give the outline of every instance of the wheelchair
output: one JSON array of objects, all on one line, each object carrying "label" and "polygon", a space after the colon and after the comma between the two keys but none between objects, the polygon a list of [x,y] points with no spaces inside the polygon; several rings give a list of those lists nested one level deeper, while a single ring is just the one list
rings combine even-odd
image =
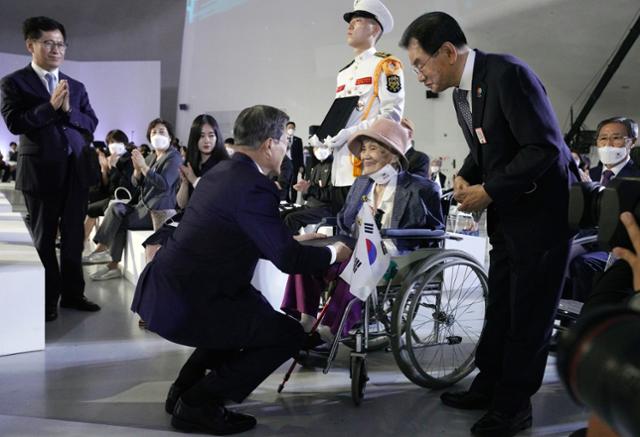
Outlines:
[{"label": "wheelchair", "polygon": [[[419,386],[431,389],[441,389],[456,383],[475,370],[474,357],[484,324],[488,289],[487,276],[483,266],[473,257],[462,251],[444,248],[444,240],[456,237],[445,232],[420,229],[382,229],[382,239],[409,239],[429,244],[429,248],[422,248],[392,258],[389,268],[375,290],[363,304],[361,323],[343,336],[345,322],[357,298],[350,301],[341,318],[337,335],[331,344],[323,373],[329,373],[341,343],[350,348],[351,395],[355,405],[360,405],[364,397],[368,379],[366,358],[368,353],[390,349],[399,368],[408,379]],[[335,219],[325,219],[318,227],[336,224]],[[448,212],[450,198],[442,201]],[[277,391],[280,392],[296,362]]]}]

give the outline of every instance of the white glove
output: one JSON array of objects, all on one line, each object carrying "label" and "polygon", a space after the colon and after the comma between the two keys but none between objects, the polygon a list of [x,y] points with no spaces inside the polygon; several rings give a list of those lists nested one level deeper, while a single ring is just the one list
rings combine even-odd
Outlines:
[{"label": "white glove", "polygon": [[309,139],[309,145],[312,147],[319,147],[323,146],[323,144],[315,134]]},{"label": "white glove", "polygon": [[351,135],[347,132],[344,128],[337,133],[335,137],[328,136],[324,141],[324,145],[330,148],[339,148],[345,144]]}]

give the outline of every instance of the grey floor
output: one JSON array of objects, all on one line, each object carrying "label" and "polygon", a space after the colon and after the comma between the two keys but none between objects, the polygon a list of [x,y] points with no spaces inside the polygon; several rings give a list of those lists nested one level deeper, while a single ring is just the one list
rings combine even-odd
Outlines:
[{"label": "grey floor", "polygon": [[[176,435],[170,428],[170,417],[164,413],[163,404],[168,387],[191,350],[171,343],[137,326],[137,318],[128,310],[134,288],[127,280],[87,281],[86,296],[102,305],[102,312],[91,314],[61,309],[59,320],[46,324],[46,351],[0,357],[0,436],[153,436]],[[281,396],[275,392],[286,369],[286,364],[266,380],[238,410],[256,415],[259,422],[257,428],[245,435],[266,436],[320,436],[329,435],[464,436],[481,413],[456,411],[441,405],[438,398],[440,393],[419,388],[408,381],[398,369],[390,353],[380,352],[368,355],[370,379],[363,405],[356,407],[351,402],[347,352],[342,350],[332,372],[325,376],[320,370],[306,369],[296,371]],[[565,436],[585,423],[586,412],[571,402],[559,381],[551,357],[547,369],[544,385],[534,399],[534,427],[522,436]],[[21,208],[20,197],[5,186],[1,191]],[[91,273],[95,267],[89,267],[85,273]],[[468,379],[458,385],[466,387]]]}]

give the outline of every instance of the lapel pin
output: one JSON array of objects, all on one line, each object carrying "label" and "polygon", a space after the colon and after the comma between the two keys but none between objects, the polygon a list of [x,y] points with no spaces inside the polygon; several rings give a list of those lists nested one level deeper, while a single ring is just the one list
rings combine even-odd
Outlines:
[{"label": "lapel pin", "polygon": [[477,87],[476,94],[477,98],[482,98],[483,96],[483,89],[481,87]]}]

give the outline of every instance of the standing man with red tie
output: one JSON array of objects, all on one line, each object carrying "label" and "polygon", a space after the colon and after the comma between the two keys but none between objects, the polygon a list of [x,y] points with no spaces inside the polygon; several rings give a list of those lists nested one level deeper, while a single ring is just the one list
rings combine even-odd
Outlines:
[{"label": "standing man with red tie", "polygon": [[567,262],[570,238],[567,221],[569,186],[576,179],[577,170],[562,136],[556,117],[541,81],[525,63],[510,55],[489,54],[469,49],[464,33],[454,18],[442,12],[432,12],[417,18],[405,31],[400,43],[406,50],[419,81],[436,93],[452,87],[457,118],[470,151],[454,181],[454,191],[460,210],[470,212],[488,210],[488,232],[491,244],[488,301],[483,332],[476,351],[476,364],[480,371],[467,391],[445,393],[440,397],[444,404],[459,409],[485,409],[489,411],[470,429],[475,436],[513,436],[532,425],[531,397],[541,386],[548,354],[548,346]]},{"label": "standing man with red tie", "polygon": [[[62,24],[48,17],[31,17],[22,24],[27,49],[32,54],[32,62],[24,68],[14,72],[3,78],[0,84],[2,102],[1,113],[10,132],[21,136],[17,168],[16,189],[21,190],[25,200],[35,247],[45,268],[45,321],[57,319],[59,298],[62,307],[85,311],[98,311],[101,307],[85,298],[81,258],[83,247],[83,224],[88,202],[88,187],[97,182],[97,176],[92,174],[91,155],[95,153],[89,146],[98,121],[89,101],[84,85],[59,71],[67,49],[65,28]],[[56,256],[55,244],[58,228],[61,236],[60,265]]]}]

